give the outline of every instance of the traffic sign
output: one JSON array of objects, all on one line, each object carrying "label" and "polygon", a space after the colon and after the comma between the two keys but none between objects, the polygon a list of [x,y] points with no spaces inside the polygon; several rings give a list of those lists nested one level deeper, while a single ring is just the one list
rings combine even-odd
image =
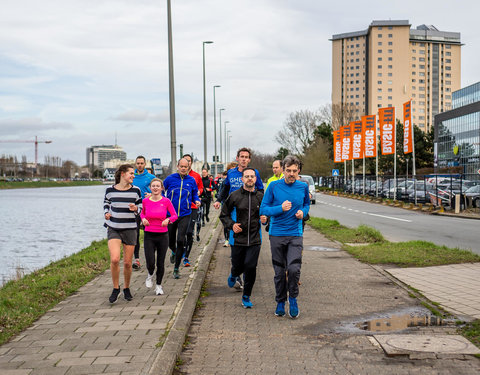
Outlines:
[{"label": "traffic sign", "polygon": [[477,169],[477,173],[480,174],[480,168],[478,171]]},{"label": "traffic sign", "polygon": [[337,169],[332,169],[332,176],[339,176],[339,170]]}]

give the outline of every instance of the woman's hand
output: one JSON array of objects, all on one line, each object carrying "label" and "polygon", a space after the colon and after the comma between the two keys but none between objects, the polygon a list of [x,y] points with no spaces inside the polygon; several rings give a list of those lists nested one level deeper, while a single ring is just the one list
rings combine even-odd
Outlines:
[{"label": "woman's hand", "polygon": [[168,218],[164,220],[161,225],[163,226],[161,227],[167,227],[170,222],[170,219]]},{"label": "woman's hand", "polygon": [[150,225],[149,221],[145,218],[142,219],[142,223],[144,226],[148,226]]}]

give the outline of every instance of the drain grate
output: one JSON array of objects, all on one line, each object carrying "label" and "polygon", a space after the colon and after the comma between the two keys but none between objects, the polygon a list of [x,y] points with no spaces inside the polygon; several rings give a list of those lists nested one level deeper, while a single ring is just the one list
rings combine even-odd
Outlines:
[{"label": "drain grate", "polygon": [[340,251],[340,249],[324,247],[322,246],[306,246],[305,245],[304,250],[311,251]]}]

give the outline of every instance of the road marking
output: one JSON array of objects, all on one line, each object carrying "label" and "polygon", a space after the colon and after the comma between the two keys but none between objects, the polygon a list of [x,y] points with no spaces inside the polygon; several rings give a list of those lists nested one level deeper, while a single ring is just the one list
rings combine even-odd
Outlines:
[{"label": "road marking", "polygon": [[401,221],[406,222],[412,222],[412,220],[410,220],[398,218],[382,215],[370,213],[367,213],[368,215],[380,217],[389,219]]}]

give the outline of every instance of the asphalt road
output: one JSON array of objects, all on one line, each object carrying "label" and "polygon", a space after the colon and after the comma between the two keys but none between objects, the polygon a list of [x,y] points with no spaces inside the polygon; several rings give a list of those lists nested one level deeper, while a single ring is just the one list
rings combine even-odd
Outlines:
[{"label": "asphalt road", "polygon": [[423,240],[450,247],[456,247],[471,250],[480,255],[480,241],[478,233],[480,229],[480,220],[466,219],[453,217],[437,216],[419,212],[345,198],[316,193],[316,205],[311,205],[310,214],[312,216],[338,220],[343,226],[354,227],[363,224],[373,227],[381,232],[387,240],[394,242],[417,240]]}]

